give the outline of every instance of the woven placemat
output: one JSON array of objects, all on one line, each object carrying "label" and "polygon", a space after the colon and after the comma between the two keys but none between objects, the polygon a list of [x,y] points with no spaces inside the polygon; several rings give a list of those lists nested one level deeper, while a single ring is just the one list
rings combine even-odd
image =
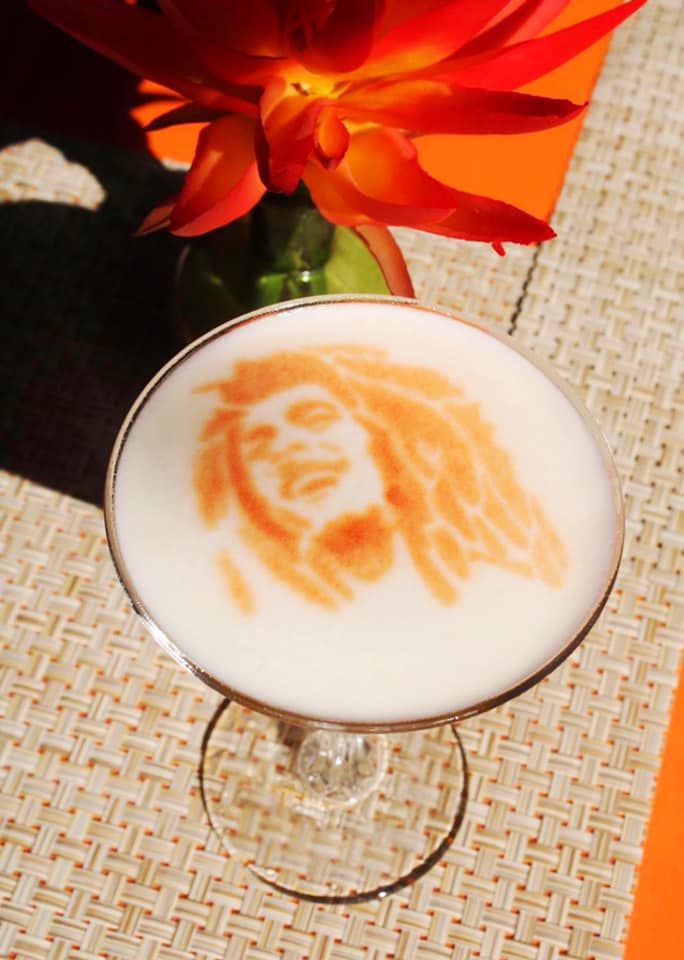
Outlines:
[{"label": "woven placemat", "polygon": [[[0,811],[0,956],[23,958],[153,958],[371,960],[382,958],[517,960],[607,960],[621,956],[684,633],[682,490],[684,323],[677,300],[684,288],[684,259],[677,227],[684,199],[684,184],[676,172],[684,124],[679,67],[684,43],[680,0],[654,0],[615,37],[554,221],[561,238],[537,251],[513,251],[503,262],[488,250],[400,232],[421,297],[515,329],[515,336],[552,361],[585,397],[615,451],[627,498],[627,544],[618,585],[597,627],[565,665],[530,693],[461,727],[471,766],[471,797],[464,826],[443,862],[405,893],[359,906],[322,907],[287,899],[256,882],[240,864],[222,853],[202,814],[196,778],[200,741],[217,699],[146,638],[115,582],[98,509],[7,472],[0,473],[0,698],[1,774]],[[52,153],[69,204],[97,203],[97,186]],[[54,146],[25,143],[12,147],[11,163],[38,169]],[[55,178],[47,172],[30,180],[27,190],[47,201]],[[0,178],[7,179],[7,150],[0,155]]]}]

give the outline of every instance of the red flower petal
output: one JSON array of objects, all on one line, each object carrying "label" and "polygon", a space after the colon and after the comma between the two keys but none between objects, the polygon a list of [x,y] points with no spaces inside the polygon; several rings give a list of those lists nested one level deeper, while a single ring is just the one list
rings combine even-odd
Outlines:
[{"label": "red flower petal", "polygon": [[159,230],[168,228],[170,224],[171,215],[178,198],[174,196],[162,204],[154,208],[145,218],[133,235],[139,237],[146,235]]},{"label": "red flower petal", "polygon": [[383,34],[387,33],[409,20],[414,20],[419,17],[432,14],[440,8],[449,4],[452,0],[386,0],[385,11],[381,24],[381,30]]},{"label": "red flower petal", "polygon": [[179,23],[186,24],[213,44],[221,44],[224,49],[232,50],[255,57],[279,57],[284,55],[284,51],[278,14],[272,0],[177,0],[168,3],[161,1],[160,6],[172,12]]},{"label": "red flower petal", "polygon": [[[241,51],[239,44],[263,50],[277,50],[281,48],[279,20],[269,0],[256,0],[256,4],[239,2],[234,0],[175,0],[158,0],[161,9],[182,38],[212,73],[229,83],[247,85],[252,84],[263,85],[290,62],[270,56],[254,55]],[[246,16],[244,29],[241,25],[245,12],[251,7],[255,13]],[[259,15],[263,18],[261,39],[257,38],[259,27]]]},{"label": "red flower petal", "polygon": [[572,0],[526,0],[522,4],[477,37],[458,52],[459,57],[476,55],[536,36],[547,24],[554,20]]},{"label": "red flower petal", "polygon": [[185,103],[170,109],[157,117],[146,125],[145,129],[150,132],[166,129],[172,126],[196,123],[208,123],[218,119],[222,114],[215,110],[192,103]]},{"label": "red flower petal", "polygon": [[326,104],[326,100],[310,98],[297,94],[286,95],[287,85],[282,79],[276,79],[267,88],[260,103],[260,116],[256,131],[256,151],[261,177],[268,189],[278,192],[291,193],[296,189],[309,156],[314,148],[317,122],[320,112]]},{"label": "red flower petal", "polygon": [[367,58],[373,42],[378,19],[383,9],[383,0],[294,0],[283,5],[283,31],[288,52],[308,70],[315,73],[347,73],[359,67]]},{"label": "red flower petal", "polygon": [[405,260],[401,251],[393,236],[386,227],[374,224],[363,224],[352,228],[363,241],[375,258],[382,271],[390,293],[396,296],[415,298],[415,293]]},{"label": "red flower petal", "polygon": [[578,115],[584,107],[565,100],[548,98],[519,93],[492,91],[450,85],[444,82],[409,79],[362,85],[353,94],[338,100],[340,112],[351,119],[378,123],[417,133],[450,134],[511,134],[542,130],[561,124]]},{"label": "red flower petal", "polygon": [[223,226],[248,212],[263,196],[265,188],[259,177],[254,152],[254,122],[245,117],[235,115],[222,118],[202,130],[193,162],[171,217],[170,231],[181,236],[195,236]]},{"label": "red flower petal", "polygon": [[554,238],[556,234],[549,224],[509,204],[490,198],[469,194],[461,193],[461,198],[467,198],[467,202],[463,203],[441,222],[423,227],[428,232],[457,239],[491,243],[495,251],[501,256],[505,254],[503,242],[512,242],[525,245],[540,243]]},{"label": "red flower petal", "polygon": [[249,113],[255,113],[255,107],[234,88],[219,83],[217,90],[215,81],[182,43],[169,24],[161,15],[140,7],[134,7],[112,0],[27,0],[33,9],[73,36],[131,71],[177,91],[184,97],[218,109]]},{"label": "red flower petal", "polygon": [[490,22],[497,12],[506,6],[509,0],[451,0],[451,2],[406,21],[385,35],[374,45],[367,63],[362,72],[375,75],[406,71],[415,71],[436,63],[451,55],[475,36]]},{"label": "red flower petal", "polygon": [[372,129],[353,135],[346,158],[335,173],[326,173],[316,164],[310,163],[306,169],[305,180],[319,209],[330,221],[346,225],[373,223],[414,226],[426,231],[468,240],[478,240],[499,245],[503,242],[533,243],[554,237],[554,232],[546,223],[506,203],[453,189],[430,177],[419,165],[415,148],[406,138],[390,130]]},{"label": "red flower petal", "polygon": [[573,58],[596,42],[643,6],[646,0],[630,0],[630,1],[596,16],[551,34],[522,42],[495,52],[483,55],[474,62],[460,62],[457,58],[437,67],[433,74],[443,79],[449,79],[470,86],[501,90],[513,89],[533,81]]}]

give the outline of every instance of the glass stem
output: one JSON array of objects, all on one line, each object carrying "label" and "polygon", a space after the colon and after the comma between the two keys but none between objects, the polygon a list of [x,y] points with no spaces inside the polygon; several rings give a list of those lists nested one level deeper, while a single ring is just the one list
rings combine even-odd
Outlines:
[{"label": "glass stem", "polygon": [[297,773],[303,785],[310,794],[333,805],[351,806],[359,802],[377,787],[386,771],[387,763],[387,752],[386,737],[382,735],[365,735],[317,729],[304,734],[299,747],[296,764]]}]

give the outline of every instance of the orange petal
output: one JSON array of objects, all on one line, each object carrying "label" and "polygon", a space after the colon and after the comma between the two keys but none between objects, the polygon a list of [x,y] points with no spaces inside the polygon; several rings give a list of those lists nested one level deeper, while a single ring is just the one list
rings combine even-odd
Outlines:
[{"label": "orange petal", "polygon": [[451,55],[480,32],[510,0],[452,0],[437,8],[421,14],[404,22],[380,38],[374,46],[362,72],[365,76],[418,70],[438,62]]},{"label": "orange petal", "polygon": [[332,3],[328,0],[296,0],[283,5],[283,32],[289,54],[312,73],[347,73],[359,67],[367,58],[372,46],[379,18],[384,5],[383,0],[338,0]]},{"label": "orange petal", "polygon": [[352,138],[344,165],[358,189],[369,198],[374,198],[380,202],[435,210],[434,220],[442,219],[453,205],[452,189],[431,177],[418,164],[416,148],[407,138],[394,131],[380,128],[371,128],[357,134]]},{"label": "orange petal", "polygon": [[430,177],[419,165],[415,147],[397,132],[377,128],[353,135],[345,160],[334,173],[326,173],[314,163],[308,164],[305,179],[315,202],[323,214],[333,222],[349,225],[372,223],[413,226],[423,230],[469,240],[479,240],[499,245],[504,242],[532,243],[551,238],[555,234],[546,223],[518,209],[500,201],[455,190]]},{"label": "orange petal", "polygon": [[445,216],[445,209],[439,206],[433,207],[421,205],[418,197],[414,206],[380,200],[363,193],[354,182],[344,161],[334,172],[328,172],[319,163],[311,162],[307,165],[303,178],[317,207],[326,218],[336,224],[356,227],[363,224],[381,224],[421,228],[426,222],[435,222]]},{"label": "orange petal", "polygon": [[159,13],[109,0],[27,0],[33,9],[82,42],[133,72],[177,91],[188,99],[219,109],[244,112],[254,112],[254,107],[233,88],[218,83],[183,44],[170,25]]},{"label": "orange petal", "polygon": [[194,160],[170,220],[170,231],[181,236],[195,236],[223,226],[247,213],[263,196],[265,188],[259,177],[253,148],[254,122],[237,114],[219,119],[201,131]]},{"label": "orange petal", "polygon": [[326,100],[287,93],[288,87],[282,79],[276,78],[266,89],[260,103],[260,117],[256,132],[256,149],[260,175],[267,188],[276,192],[291,193],[296,189],[307,161],[314,147],[318,117],[326,104]]},{"label": "orange petal", "polygon": [[367,84],[357,88],[352,95],[339,99],[339,108],[343,115],[358,121],[370,121],[422,134],[511,134],[542,130],[564,123],[578,115],[584,107],[565,100],[548,98],[513,92],[491,91],[458,86],[437,81],[410,79]]},{"label": "orange petal", "polygon": [[320,161],[326,169],[334,169],[344,157],[350,141],[349,132],[332,107],[325,107],[320,114],[316,128],[315,141],[316,153]]}]

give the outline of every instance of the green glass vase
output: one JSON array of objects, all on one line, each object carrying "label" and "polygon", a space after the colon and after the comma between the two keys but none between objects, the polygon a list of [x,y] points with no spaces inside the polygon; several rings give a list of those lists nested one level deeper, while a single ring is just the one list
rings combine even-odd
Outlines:
[{"label": "green glass vase", "polygon": [[226,227],[193,239],[184,249],[179,260],[175,283],[175,300],[178,324],[183,341],[188,342],[229,319],[266,305],[302,297],[341,293],[391,293],[380,264],[363,239],[352,229],[333,225],[321,215],[303,186],[291,195],[268,194],[248,215]]}]

